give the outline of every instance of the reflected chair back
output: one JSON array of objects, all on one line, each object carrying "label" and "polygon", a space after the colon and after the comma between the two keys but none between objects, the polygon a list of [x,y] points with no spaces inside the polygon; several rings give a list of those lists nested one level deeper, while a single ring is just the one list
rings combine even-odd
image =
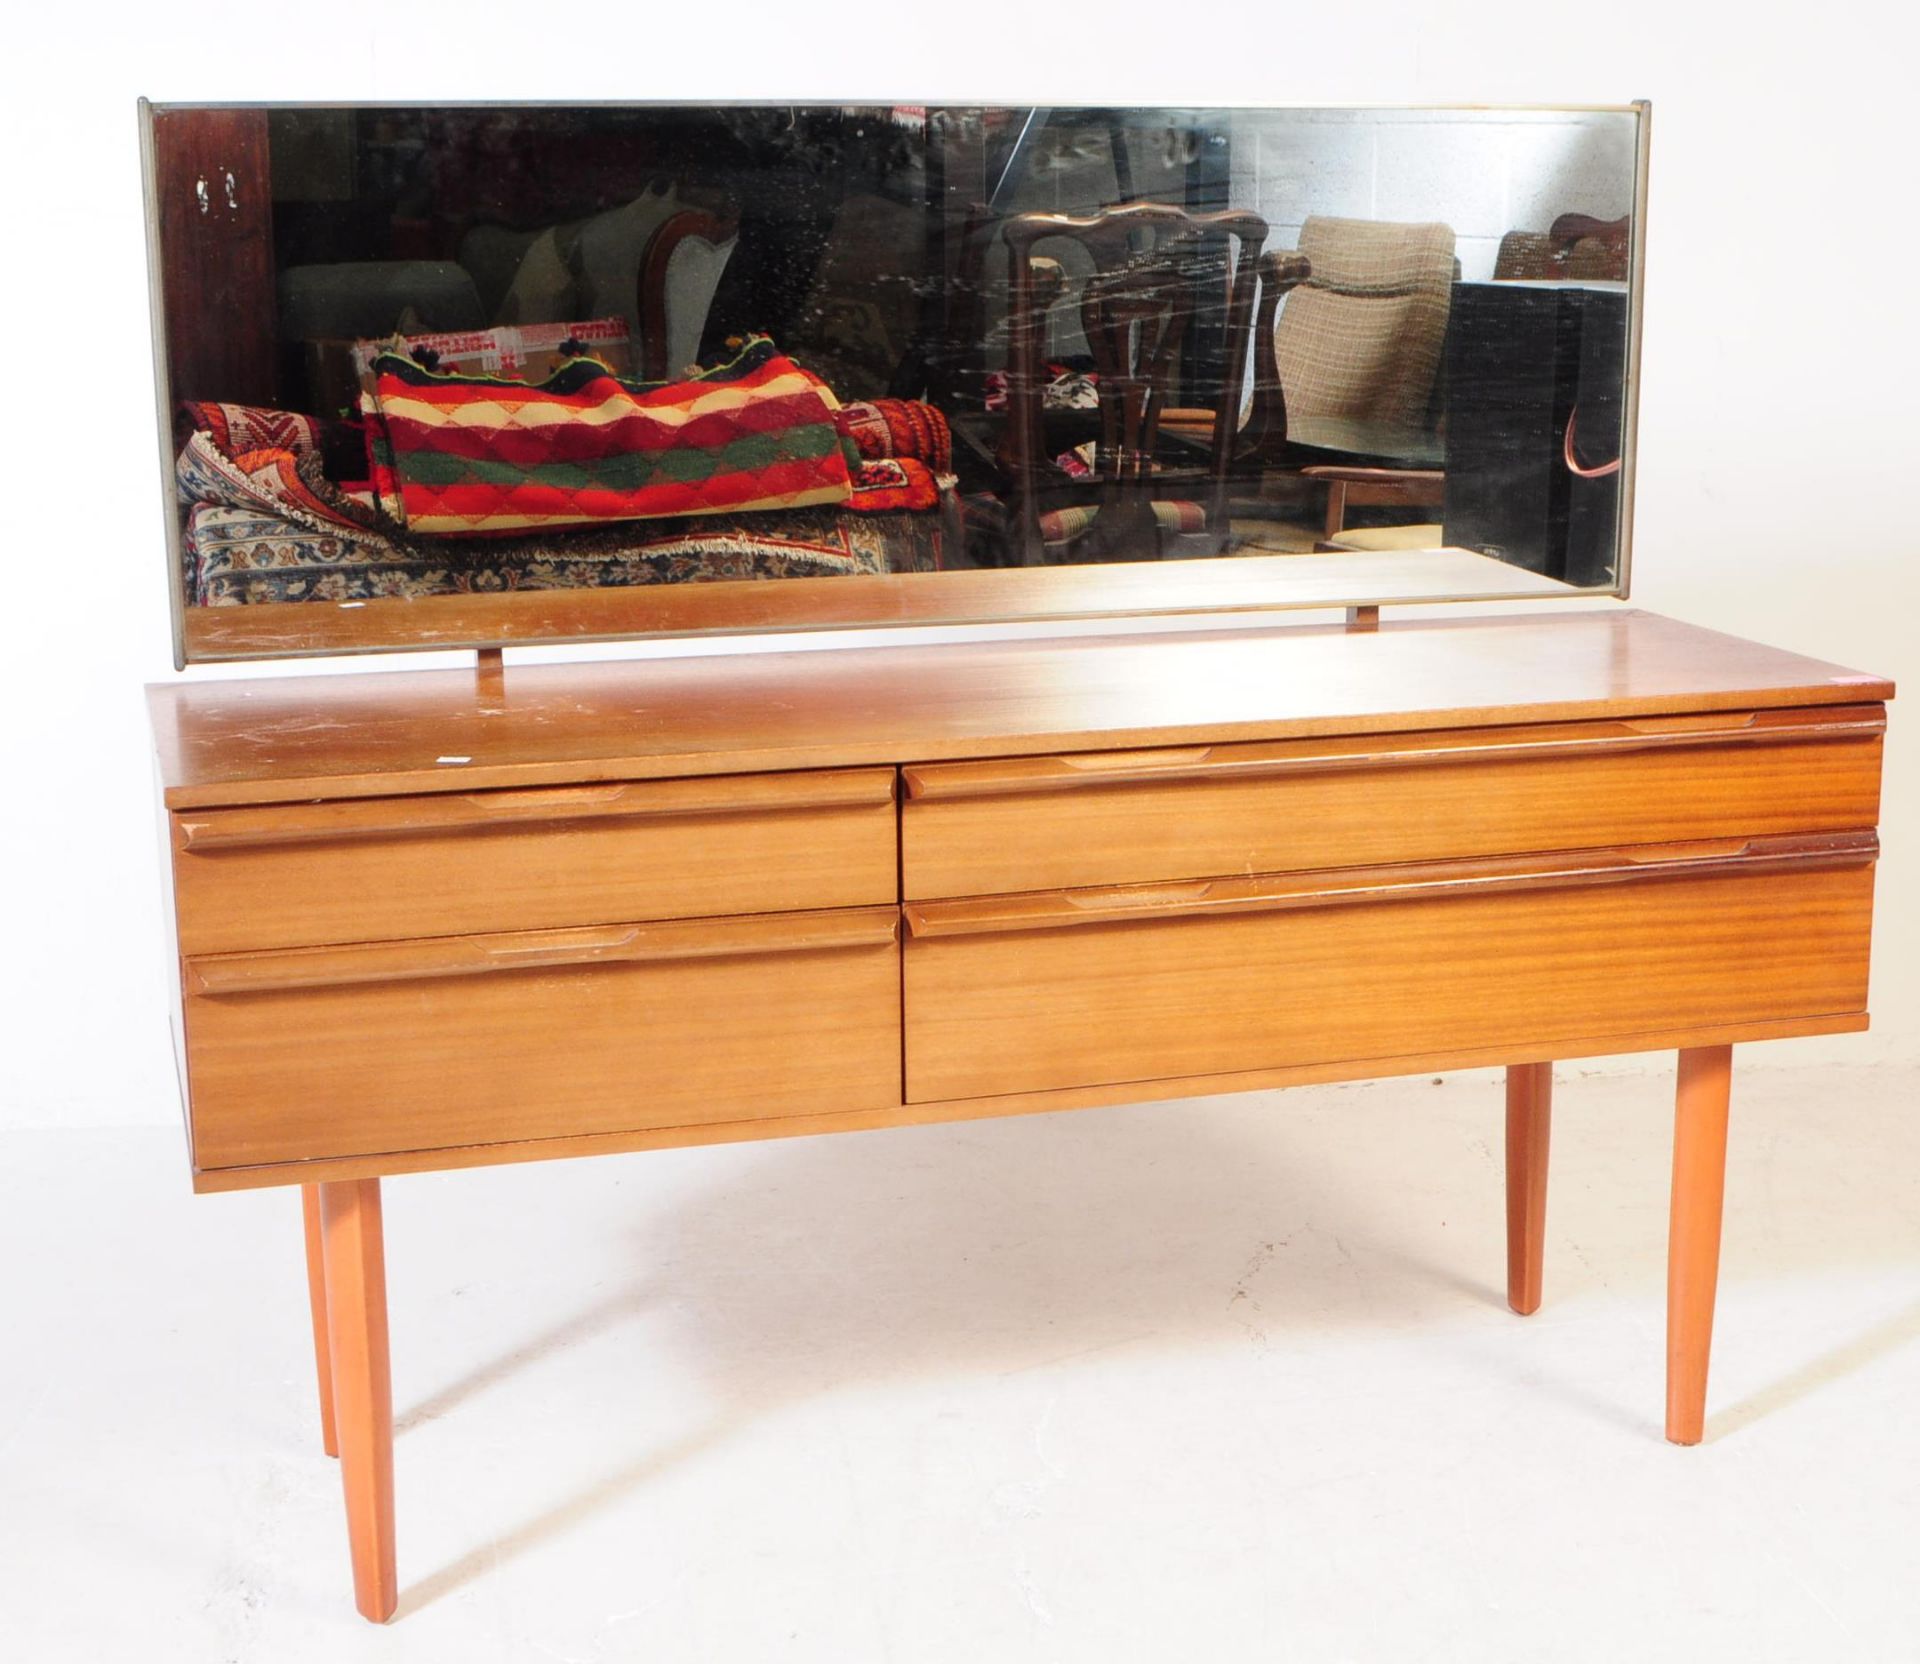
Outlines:
[{"label": "reflected chair back", "polygon": [[[1142,201],[1085,217],[1029,212],[1009,219],[1004,232],[1010,255],[1008,455],[1012,474],[1012,538],[1021,564],[1040,565],[1068,534],[1092,534],[1098,546],[1123,559],[1156,551],[1161,527],[1225,536],[1228,480],[1237,438],[1230,424],[1216,421],[1205,451],[1186,469],[1164,471],[1156,453],[1160,422],[1172,395],[1179,350],[1196,306],[1209,303],[1208,289],[1221,279],[1220,249],[1232,244],[1225,277],[1225,350],[1212,410],[1240,410],[1257,289],[1257,264],[1268,226],[1258,214],[1236,210],[1199,214],[1168,204]],[[1046,311],[1042,280],[1047,263],[1033,255],[1036,242],[1062,236],[1081,244],[1094,263],[1081,295],[1080,318],[1094,361],[1101,427],[1085,487],[1095,498],[1071,525],[1045,525],[1044,499],[1064,487],[1046,441],[1043,405]],[[1161,489],[1175,483],[1191,496],[1164,500]]]},{"label": "reflected chair back", "polygon": [[1414,427],[1426,421],[1441,360],[1455,272],[1455,234],[1441,223],[1413,224],[1313,216],[1303,222],[1297,252],[1308,262],[1309,274],[1288,293],[1275,321],[1265,314],[1280,297],[1275,284],[1264,299],[1260,342],[1272,344],[1273,368],[1258,380],[1284,400],[1285,417],[1275,425],[1284,433],[1285,421],[1319,416]]}]

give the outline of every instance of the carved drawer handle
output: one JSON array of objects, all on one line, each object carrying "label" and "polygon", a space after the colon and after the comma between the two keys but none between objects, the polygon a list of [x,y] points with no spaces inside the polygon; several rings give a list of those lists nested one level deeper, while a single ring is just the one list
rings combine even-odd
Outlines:
[{"label": "carved drawer handle", "polygon": [[1149,785],[1186,780],[1243,780],[1370,770],[1429,767],[1739,745],[1785,745],[1877,737],[1885,732],[1885,713],[1876,706],[1849,706],[1615,720],[1482,731],[1476,734],[1387,735],[1332,744],[1312,740],[1052,755],[908,766],[901,772],[910,801],[951,800],[1131,784]]},{"label": "carved drawer handle", "polygon": [[604,807],[620,803],[632,796],[632,789],[624,783],[544,789],[516,789],[509,792],[482,794],[462,794],[455,800],[476,819],[503,820],[544,817],[578,808]]},{"label": "carved drawer handle", "polygon": [[636,925],[597,931],[540,933],[540,939],[493,939],[483,949],[490,959],[517,967],[585,962],[632,945],[640,936],[640,927]]},{"label": "carved drawer handle", "polygon": [[181,845],[191,853],[308,842],[454,834],[520,824],[648,817],[763,813],[890,804],[894,795],[893,770],[869,768],[748,776],[722,776],[492,791],[213,810],[177,816]]},{"label": "carved drawer handle", "polygon": [[1205,901],[1216,888],[1213,880],[1180,884],[1131,886],[1117,886],[1056,892],[1068,905],[1090,912],[1111,912],[1196,905]]},{"label": "carved drawer handle", "polygon": [[1070,754],[1058,760],[1068,768],[1092,775],[1106,775],[1144,770],[1156,770],[1191,767],[1206,763],[1216,750],[1212,745],[1139,751]]},{"label": "carved drawer handle", "polygon": [[1785,867],[1805,869],[1869,865],[1878,855],[1877,835],[1870,831],[1840,834],[1794,835],[1615,848],[1558,855],[1444,861],[1215,880],[1183,885],[1133,885],[908,903],[902,911],[915,939],[1062,928],[1118,922],[1384,904],[1462,896],[1758,873]]},{"label": "carved drawer handle", "polygon": [[1751,839],[1730,838],[1718,840],[1704,840],[1681,844],[1645,845],[1619,849],[1611,853],[1621,865],[1638,867],[1665,866],[1680,862],[1735,859],[1756,853],[1756,841]]},{"label": "carved drawer handle", "polygon": [[300,949],[204,956],[187,961],[185,990],[191,995],[213,997],[534,970],[827,951],[891,946],[898,938],[898,912],[890,906],[807,914],[749,916]]}]

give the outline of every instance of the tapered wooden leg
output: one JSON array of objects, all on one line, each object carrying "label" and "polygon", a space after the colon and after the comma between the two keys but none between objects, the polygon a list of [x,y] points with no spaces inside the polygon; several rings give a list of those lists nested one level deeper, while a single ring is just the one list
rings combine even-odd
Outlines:
[{"label": "tapered wooden leg", "polygon": [[1542,1296],[1544,1235],[1551,1111],[1552,1063],[1510,1065],[1506,1079],[1506,1155],[1508,1298],[1512,1311],[1527,1316],[1538,1309]]},{"label": "tapered wooden leg", "polygon": [[1701,1441],[1721,1238],[1730,1087],[1731,1047],[1721,1046],[1682,1050],[1679,1054],[1669,1242],[1666,1435],[1672,1442],[1690,1445]]},{"label": "tapered wooden leg", "polygon": [[331,1375],[357,1608],[368,1620],[385,1622],[397,1604],[392,1452],[392,1413],[380,1190],[378,1179],[321,1183],[318,1188],[324,1252]]},{"label": "tapered wooden leg", "polygon": [[310,1313],[317,1374],[323,1449],[327,1455],[337,1457],[339,1453],[334,1410],[326,1296],[325,1262],[318,1186],[309,1184],[301,1186]]}]

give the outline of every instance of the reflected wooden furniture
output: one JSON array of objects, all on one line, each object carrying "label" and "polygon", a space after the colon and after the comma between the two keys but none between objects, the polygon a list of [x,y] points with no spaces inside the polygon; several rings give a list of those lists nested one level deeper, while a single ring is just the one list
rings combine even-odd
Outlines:
[{"label": "reflected wooden furniture", "polygon": [[[1256,294],[1256,261],[1268,227],[1258,215],[1237,209],[1201,214],[1158,202],[1137,202],[1084,217],[1038,212],[1015,215],[1003,227],[1010,263],[1008,449],[1012,473],[1012,539],[1017,559],[1028,567],[1052,559],[1139,559],[1144,551],[1158,553],[1155,498],[1194,498],[1224,550],[1229,472],[1235,461],[1236,437],[1229,424],[1215,424],[1202,465],[1171,469],[1157,456],[1159,430],[1173,387],[1175,357],[1192,314],[1197,262],[1230,237],[1236,252],[1226,314],[1226,349],[1215,408],[1238,411]],[[1042,511],[1066,498],[1070,484],[1052,461],[1043,409],[1045,319],[1051,297],[1036,291],[1034,244],[1050,239],[1071,239],[1087,250],[1096,268],[1084,286],[1080,316],[1094,361],[1099,401],[1099,431],[1090,478],[1075,495],[1091,494],[1096,515],[1079,539],[1045,537]],[[1143,238],[1155,239],[1147,250],[1134,247]]]},{"label": "reflected wooden furniture", "polygon": [[[649,239],[641,260],[637,281],[637,308],[640,325],[636,368],[641,380],[667,381],[684,366],[673,361],[671,324],[675,298],[671,275],[676,254],[685,246],[705,244],[709,257],[738,236],[738,217],[730,206],[722,209],[684,208],[669,217]],[[706,321],[704,309],[692,334],[696,358]]]},{"label": "reflected wooden furniture", "polygon": [[1631,611],[1389,623],[1365,634],[1317,626],[210,683],[152,691],[178,957],[179,1040],[196,1189],[303,1185],[324,1443],[341,1455],[358,1607],[383,1620],[398,1603],[380,1178],[422,1170],[971,1118],[1475,1066],[1508,1065],[1508,1300],[1524,1313],[1541,1299],[1552,1061],[1657,1048],[1681,1052],[1670,1250],[1668,1437],[1702,1437],[1733,1043],[1864,1029],[1886,681]]},{"label": "reflected wooden furniture", "polygon": [[1304,476],[1325,485],[1327,492],[1323,547],[1338,547],[1336,541],[1346,529],[1346,516],[1350,507],[1384,506],[1433,509],[1439,506],[1444,496],[1444,471],[1340,465],[1315,465],[1301,469]]},{"label": "reflected wooden furniture", "polygon": [[1557,216],[1546,233],[1514,229],[1501,238],[1492,275],[1495,281],[1627,282],[1631,267],[1631,215],[1605,221],[1584,214],[1569,212]]},{"label": "reflected wooden furniture", "polygon": [[1241,449],[1256,445],[1276,466],[1288,463],[1292,425],[1305,418],[1332,418],[1431,431],[1433,392],[1440,367],[1455,268],[1453,231],[1441,223],[1420,224],[1309,216],[1300,229],[1297,249],[1267,255],[1255,335],[1256,368],[1253,409]]},{"label": "reflected wooden furniture", "polygon": [[1445,225],[1309,217],[1300,230],[1297,250],[1265,255],[1255,341],[1254,396],[1238,443],[1241,456],[1265,464],[1264,488],[1272,493],[1290,472],[1326,491],[1325,534],[1330,540],[1343,529],[1348,508],[1389,506],[1438,511],[1442,500],[1444,451],[1437,437],[1436,390],[1455,268],[1453,231]]},{"label": "reflected wooden furniture", "polygon": [[[1452,283],[1452,233],[1445,226],[1311,218],[1302,229],[1299,250],[1267,251],[1259,260],[1252,391],[1233,448],[1240,474],[1256,476],[1267,495],[1284,498],[1289,475],[1325,490],[1326,537],[1339,533],[1349,507],[1386,506],[1438,509],[1442,501],[1445,455],[1433,406]],[[1170,411],[1169,428],[1189,440],[1212,432],[1212,410]]]}]

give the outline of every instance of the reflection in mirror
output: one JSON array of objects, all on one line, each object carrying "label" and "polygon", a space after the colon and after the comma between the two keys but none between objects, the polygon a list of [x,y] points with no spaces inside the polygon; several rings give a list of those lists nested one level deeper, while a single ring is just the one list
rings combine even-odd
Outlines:
[{"label": "reflection in mirror", "polygon": [[578,591],[882,577],[1231,559],[1340,586],[1359,604],[1383,556],[1419,595],[1621,592],[1631,406],[1632,272],[1643,111],[1599,110],[512,107],[154,109],[149,163],[181,610],[345,605]]}]

